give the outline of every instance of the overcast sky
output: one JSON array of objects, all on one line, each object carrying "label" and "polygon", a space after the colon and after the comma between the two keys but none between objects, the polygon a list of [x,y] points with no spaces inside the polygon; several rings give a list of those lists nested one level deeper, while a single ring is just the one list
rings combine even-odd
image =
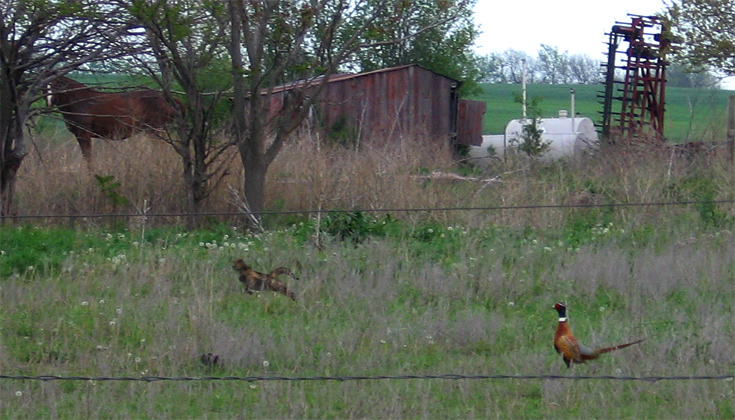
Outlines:
[{"label": "overcast sky", "polygon": [[[478,0],[475,9],[475,23],[479,25],[482,32],[476,42],[477,50],[481,55],[513,49],[527,52],[531,57],[536,57],[541,44],[547,44],[571,55],[578,54],[587,55],[597,60],[606,60],[606,35],[617,22],[631,23],[628,13],[649,16],[665,10],[664,0],[495,0]],[[730,77],[728,88],[735,89],[735,84]]]},{"label": "overcast sky", "polygon": [[626,13],[641,15],[652,15],[664,9],[662,0],[526,0],[477,0],[475,11],[475,23],[479,25],[482,32],[476,44],[480,53],[500,52],[509,49],[522,50],[535,57],[542,43],[557,47],[562,52],[573,54],[585,54],[597,59],[605,58],[602,53],[607,50],[604,42],[608,39],[605,35],[616,22],[631,22]]}]

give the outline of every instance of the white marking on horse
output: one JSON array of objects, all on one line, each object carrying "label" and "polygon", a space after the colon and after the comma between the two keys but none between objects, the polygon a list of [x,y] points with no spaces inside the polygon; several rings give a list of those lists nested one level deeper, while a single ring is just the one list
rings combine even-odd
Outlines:
[{"label": "white marking on horse", "polygon": [[53,95],[52,86],[50,82],[47,86],[46,95],[46,103],[48,107],[52,107],[53,105]]}]

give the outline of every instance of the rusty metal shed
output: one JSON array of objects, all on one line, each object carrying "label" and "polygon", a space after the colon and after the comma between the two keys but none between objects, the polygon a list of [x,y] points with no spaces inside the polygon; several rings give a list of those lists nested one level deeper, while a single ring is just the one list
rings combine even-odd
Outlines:
[{"label": "rusty metal shed", "polygon": [[[331,76],[316,102],[317,125],[327,134],[336,130],[348,131],[360,142],[398,141],[403,138],[414,138],[470,145],[480,145],[482,141],[482,121],[485,110],[485,102],[459,100],[458,93],[459,81],[442,75],[417,65],[413,64],[356,74],[342,74]],[[274,89],[275,94],[271,97],[271,110],[280,109],[284,97],[292,86],[300,86],[296,83]]]}]

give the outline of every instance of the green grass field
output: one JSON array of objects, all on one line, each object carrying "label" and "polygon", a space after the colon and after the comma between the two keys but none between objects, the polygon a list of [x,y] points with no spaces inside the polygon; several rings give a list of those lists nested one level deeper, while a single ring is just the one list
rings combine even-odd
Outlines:
[{"label": "green grass field", "polygon": [[[0,228],[0,372],[4,375],[41,375],[127,377],[429,375],[714,376],[735,374],[735,210],[731,204],[702,203],[696,205],[526,209],[338,214],[311,217],[292,215],[266,217],[267,232],[247,234],[236,221],[208,221],[205,228],[188,231],[151,217],[57,220],[53,223],[9,222]],[[616,381],[609,380],[431,379],[355,381],[199,381],[127,382],[0,379],[0,418],[414,418],[734,418],[735,382],[731,380]],[[735,180],[727,160],[689,161],[653,156],[561,161],[549,165],[513,160],[479,175],[496,178],[483,183],[434,180],[414,176],[444,165],[435,154],[359,152],[308,148],[303,144],[286,151],[270,176],[268,208],[415,208],[634,203],[674,201],[733,200]],[[44,152],[43,162],[31,157],[19,180],[18,205],[28,214],[71,211],[109,211],[89,174],[72,166],[67,155],[79,156],[73,145]],[[164,169],[166,146],[143,139],[99,147],[98,162],[120,181],[118,192],[131,200],[129,212],[146,205],[154,213],[167,209],[161,190],[175,197],[176,161]],[[644,337],[645,342],[568,370],[551,345],[558,316],[551,306],[557,301],[567,302],[571,325],[580,341],[589,346],[610,346]],[[243,258],[261,272],[286,265],[301,279],[288,281],[299,301],[269,292],[247,295],[230,266],[233,258]],[[220,355],[221,365],[203,366],[198,357],[207,351]],[[129,155],[140,167],[119,159]]]},{"label": "green grass field", "polygon": [[[683,223],[658,228],[619,221],[588,225],[596,217],[569,214],[569,225],[562,230],[485,228],[469,230],[461,226],[426,223],[410,226],[397,222],[382,235],[368,235],[363,242],[340,241],[330,236],[319,249],[310,244],[311,226],[300,225],[249,236],[225,227],[187,233],[171,229],[140,231],[41,229],[31,227],[3,228],[2,337],[1,358],[3,375],[140,376],[321,376],[466,374],[634,376],[723,375],[735,373],[733,308],[735,239],[730,231]],[[208,417],[289,418],[670,418],[731,418],[735,413],[733,381],[664,381],[656,383],[594,380],[413,380],[348,382],[168,382],[0,381],[0,415],[5,418],[183,418]],[[591,346],[607,346],[645,337],[643,344],[606,355],[597,361],[567,369],[551,345],[557,316],[551,307],[556,300],[568,302],[572,326],[580,340]],[[297,303],[274,293],[245,294],[229,264],[241,256],[265,272],[280,264],[293,268],[301,279],[287,281],[297,292]],[[218,353],[223,365],[211,368],[199,363],[200,353]]]},{"label": "green grass field", "polygon": [[[725,136],[726,111],[728,96],[735,93],[731,91],[687,88],[667,88],[666,95],[665,134],[671,142],[698,141],[721,141]],[[574,88],[576,93],[575,109],[584,117],[590,118],[597,123],[601,120],[602,105],[598,101],[597,95],[603,91],[602,85],[529,85],[527,92],[528,99],[536,97],[541,98],[540,108],[544,117],[555,117],[561,109],[570,111],[570,88]],[[513,119],[520,118],[522,106],[514,101],[514,94],[521,94],[521,85],[495,84],[482,84],[483,93],[470,98],[486,102],[487,109],[484,121],[484,134],[502,134],[508,122]]]}]

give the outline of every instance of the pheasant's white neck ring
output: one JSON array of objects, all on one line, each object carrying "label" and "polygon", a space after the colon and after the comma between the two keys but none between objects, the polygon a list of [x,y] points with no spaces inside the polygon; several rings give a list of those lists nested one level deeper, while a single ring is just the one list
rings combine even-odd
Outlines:
[{"label": "pheasant's white neck ring", "polygon": [[565,322],[567,322],[567,317],[560,317],[558,320],[560,323]]}]

